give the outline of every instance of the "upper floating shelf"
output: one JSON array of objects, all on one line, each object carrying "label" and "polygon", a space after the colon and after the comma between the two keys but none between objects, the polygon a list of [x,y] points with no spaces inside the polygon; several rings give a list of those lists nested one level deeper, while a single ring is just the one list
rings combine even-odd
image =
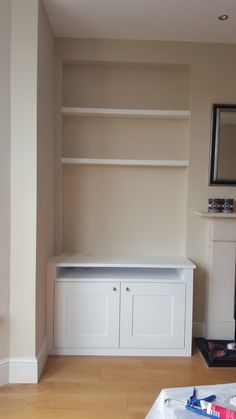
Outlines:
[{"label": "upper floating shelf", "polygon": [[67,164],[90,165],[107,165],[130,166],[148,166],[155,167],[153,166],[172,167],[188,167],[188,161],[184,160],[144,160],[112,159],[104,159],[82,158],[71,158],[64,157],[60,160],[63,164]]},{"label": "upper floating shelf", "polygon": [[122,109],[100,108],[93,108],[71,107],[62,107],[61,111],[63,115],[80,116],[105,117],[121,117],[144,118],[158,118],[163,119],[161,118],[168,119],[166,118],[173,119],[188,119],[192,113],[188,110],[168,110],[142,109],[144,110],[138,109]]}]

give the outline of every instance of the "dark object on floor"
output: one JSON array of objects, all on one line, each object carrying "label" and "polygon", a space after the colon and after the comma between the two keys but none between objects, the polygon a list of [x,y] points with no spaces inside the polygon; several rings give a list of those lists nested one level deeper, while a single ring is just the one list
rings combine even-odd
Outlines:
[{"label": "dark object on floor", "polygon": [[209,353],[209,357],[213,358],[211,359],[216,359],[220,358],[225,357],[228,353],[229,352],[226,345],[219,344],[218,342],[216,343],[212,341],[208,341],[207,344],[208,351]]},{"label": "dark object on floor", "polygon": [[204,338],[195,338],[194,340],[197,346],[205,360],[209,368],[210,367],[236,367],[236,351],[227,349],[227,344],[233,341],[231,340],[208,340]]}]

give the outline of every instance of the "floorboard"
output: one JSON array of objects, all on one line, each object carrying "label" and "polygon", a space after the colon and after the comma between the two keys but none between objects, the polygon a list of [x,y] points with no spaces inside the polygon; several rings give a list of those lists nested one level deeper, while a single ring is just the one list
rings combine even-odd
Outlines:
[{"label": "floorboard", "polygon": [[236,382],[236,368],[208,368],[199,351],[195,350],[192,357],[188,358],[184,357],[89,357],[85,356],[71,357],[49,357],[39,385],[7,385],[0,388],[0,419],[6,419],[121,419],[143,419],[158,395],[162,388],[185,386],[216,384]]}]

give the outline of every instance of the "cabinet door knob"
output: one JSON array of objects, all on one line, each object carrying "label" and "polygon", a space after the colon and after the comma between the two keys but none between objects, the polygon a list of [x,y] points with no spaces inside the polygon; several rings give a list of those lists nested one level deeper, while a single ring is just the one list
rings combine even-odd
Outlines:
[{"label": "cabinet door knob", "polygon": [[130,288],[128,287],[126,287],[126,291],[130,291]]},{"label": "cabinet door knob", "polygon": [[113,291],[117,291],[117,288],[115,287],[113,287]]}]

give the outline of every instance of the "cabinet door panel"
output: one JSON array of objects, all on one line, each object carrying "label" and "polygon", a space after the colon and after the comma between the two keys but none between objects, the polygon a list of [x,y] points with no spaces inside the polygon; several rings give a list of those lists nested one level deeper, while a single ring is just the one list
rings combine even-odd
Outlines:
[{"label": "cabinet door panel", "polygon": [[120,340],[122,348],[183,348],[185,336],[185,283],[171,283],[166,284],[162,283],[128,283],[121,285],[121,333]]},{"label": "cabinet door panel", "polygon": [[56,282],[54,290],[54,347],[61,348],[73,348],[118,347],[119,339],[119,289],[120,285],[117,283],[109,283],[61,282]]}]

